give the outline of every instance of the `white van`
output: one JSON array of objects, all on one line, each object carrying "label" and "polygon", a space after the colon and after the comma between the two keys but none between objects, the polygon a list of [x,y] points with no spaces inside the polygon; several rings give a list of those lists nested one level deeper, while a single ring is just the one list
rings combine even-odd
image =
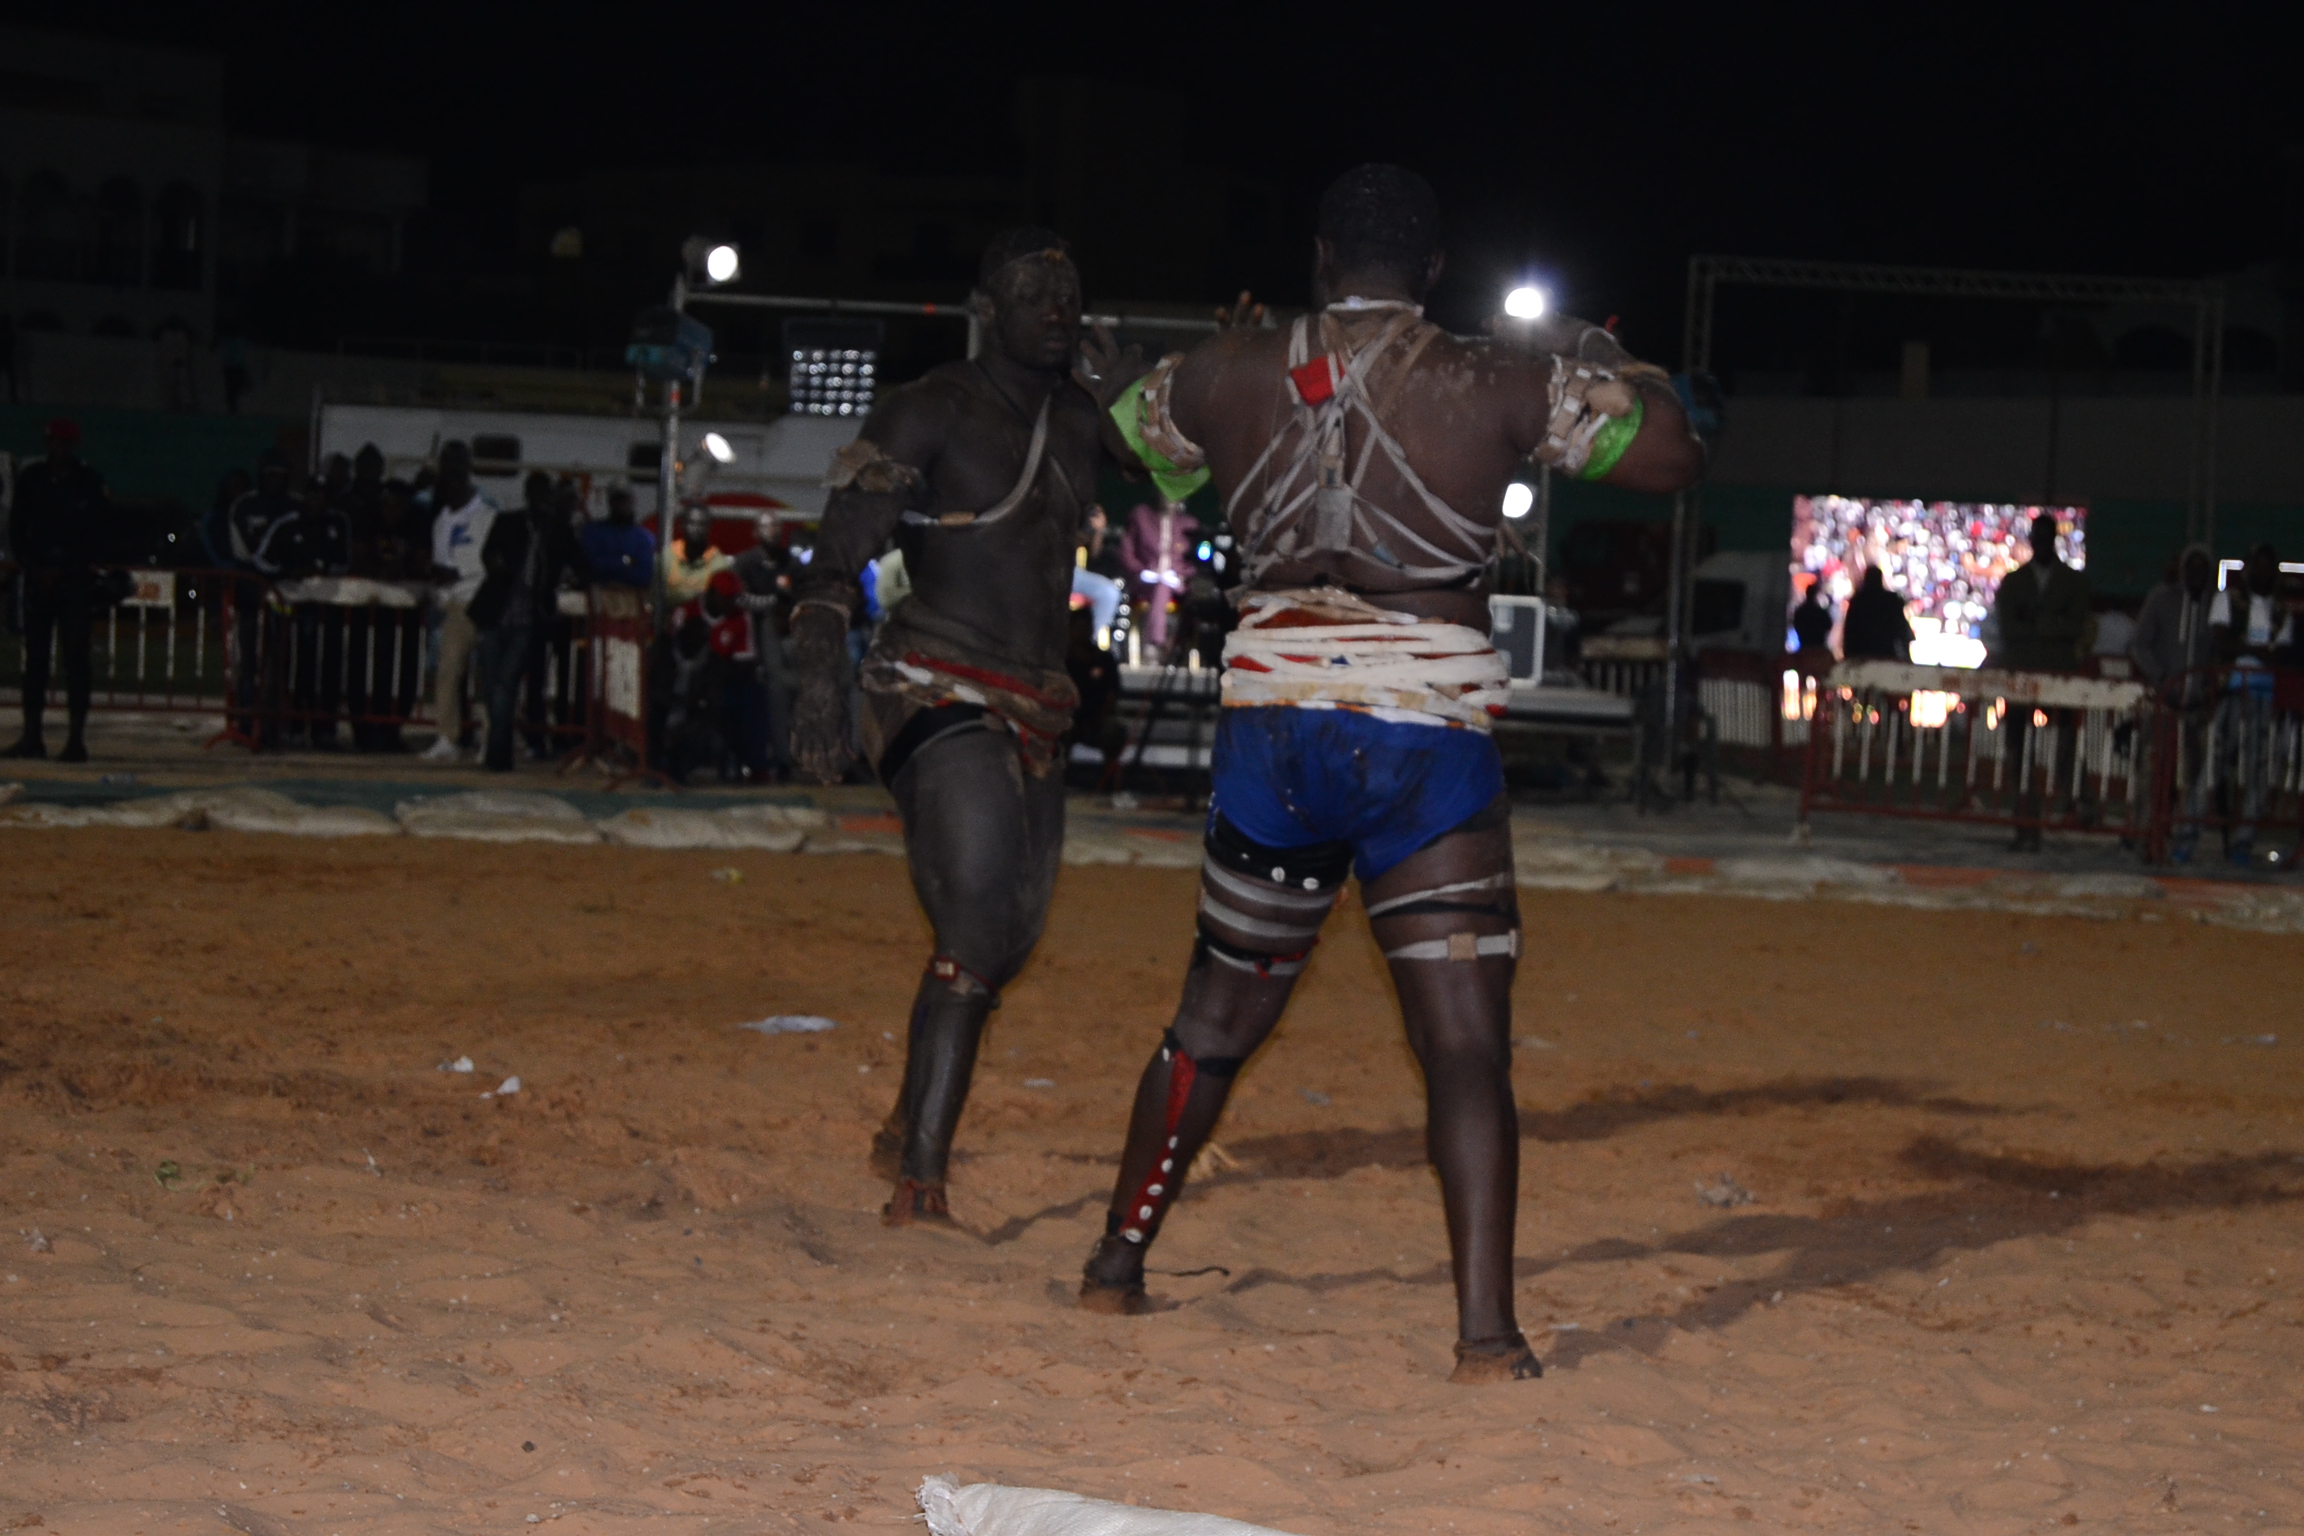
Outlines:
[{"label": "white van", "polygon": [[[388,475],[411,479],[450,440],[463,440],[473,451],[476,483],[502,508],[521,504],[523,478],[533,469],[572,477],[580,487],[589,517],[604,517],[609,489],[620,483],[632,486],[642,520],[653,519],[661,423],[645,416],[562,415],[509,411],[323,403],[317,411],[315,463],[336,452],[349,458],[370,442],[384,453]],[[816,522],[827,494],[822,483],[833,453],[853,439],[862,419],[789,414],[772,422],[684,421],[680,432],[687,496],[703,496],[721,517],[750,519],[762,510],[774,510],[791,522]],[[733,453],[732,461],[721,465],[701,445],[707,431],[718,435]]]}]

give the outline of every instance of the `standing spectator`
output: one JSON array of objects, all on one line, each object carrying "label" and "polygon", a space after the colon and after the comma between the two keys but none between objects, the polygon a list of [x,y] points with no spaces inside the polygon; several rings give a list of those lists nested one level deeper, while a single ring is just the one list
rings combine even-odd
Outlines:
[{"label": "standing spectator", "polygon": [[607,519],[587,526],[581,534],[582,549],[592,583],[645,589],[649,585],[655,562],[655,547],[652,535],[636,523],[633,492],[620,484],[609,491]]},{"label": "standing spectator", "polygon": [[[350,482],[350,464],[341,454],[332,456],[325,479],[299,504],[271,522],[253,560],[257,570],[275,582],[302,582],[347,574],[353,553],[350,525],[344,510],[328,501],[332,484],[338,498]],[[334,746],[343,670],[343,608],[336,602],[306,598],[295,601],[290,612],[293,646],[287,736],[307,739],[316,750]]]},{"label": "standing spectator", "polygon": [[1101,553],[1108,533],[1106,517],[1101,507],[1092,504],[1076,537],[1075,566],[1071,581],[1072,596],[1086,604],[1092,616],[1094,645],[1099,649],[1108,648],[1117,613],[1125,594],[1122,582],[1093,569],[1091,557]]},{"label": "standing spectator", "polygon": [[[1142,632],[1154,651],[1165,653],[1170,637],[1169,605],[1181,599],[1189,572],[1188,553],[1197,527],[1180,502],[1170,501],[1157,510],[1148,505],[1138,505],[1122,538],[1122,552],[1130,586],[1146,610]],[[1146,656],[1147,663],[1158,663],[1160,656]]]},{"label": "standing spectator", "polygon": [[254,487],[234,502],[226,520],[226,554],[231,565],[243,573],[233,579],[232,666],[238,712],[229,718],[233,730],[255,746],[267,748],[278,745],[279,713],[285,679],[284,632],[257,559],[273,525],[291,516],[302,504],[290,489],[290,474],[285,456],[275,446],[261,453]]},{"label": "standing spectator", "polygon": [[2175,784],[2160,788],[2153,804],[2166,803],[2181,789],[2185,800],[2171,853],[2178,863],[2190,862],[2211,787],[2205,768],[2211,693],[2206,670],[2215,653],[2210,621],[2215,563],[2206,545],[2196,543],[2187,547],[2170,565],[2167,575],[2145,598],[2128,651],[2140,677],[2152,685],[2164,705],[2177,711]]},{"label": "standing spectator", "polygon": [[524,506],[518,513],[493,518],[480,553],[484,578],[467,602],[466,618],[479,634],[479,667],[484,686],[488,721],[484,766],[495,773],[513,770],[516,720],[522,685],[529,673],[532,650],[546,606],[554,604],[559,572],[568,554],[567,524],[554,509],[550,476],[539,470],[527,477]]},{"label": "standing spectator", "polygon": [[51,646],[61,650],[67,690],[68,736],[59,760],[72,763],[86,762],[85,728],[92,690],[91,621],[96,599],[95,562],[111,507],[102,478],[79,459],[81,433],[77,423],[61,417],[47,424],[47,458],[25,466],[16,478],[9,522],[9,548],[22,573],[25,658],[22,683],[23,732],[3,755],[9,758],[45,758],[43,718],[51,676]]},{"label": "standing spectator", "polygon": [[1834,621],[1831,609],[1825,598],[1825,583],[1821,575],[1811,579],[1803,599],[1791,615],[1791,626],[1796,642],[1796,651],[1803,659],[1826,663],[1831,660],[1830,639]]},{"label": "standing spectator", "polygon": [[[2087,580],[2060,559],[2055,545],[2059,530],[2054,514],[2040,513],[2029,528],[2033,559],[2002,578],[1992,613],[1998,635],[1993,664],[2016,670],[2067,671],[2079,667],[2088,653],[2093,634],[2093,612]],[[2037,782],[2044,766],[2060,796],[2069,785],[2081,719],[2079,711],[2061,708],[2042,711],[2056,746],[2051,762],[2040,764],[2033,709],[2020,706],[2009,709],[2007,752],[2016,762],[2015,851],[2040,851],[2042,804]],[[2093,810],[2093,781],[2083,785],[2083,803]]]},{"label": "standing spectator", "polygon": [[2088,653],[2094,621],[2087,578],[2063,563],[2056,550],[2058,524],[2054,514],[2041,513],[2029,529],[2033,559],[2003,577],[1994,606],[1999,632],[1998,665],[2015,670],[2065,671],[2077,668]]},{"label": "standing spectator", "polygon": [[2189,545],[2172,565],[2167,579],[2155,586],[2143,602],[2127,652],[2141,677],[2154,685],[2169,704],[2183,704],[2198,700],[2202,693],[2200,670],[2213,659],[2210,610],[2218,594],[2212,592],[2215,564],[2205,544]]},{"label": "standing spectator", "polygon": [[1848,603],[1842,630],[1842,655],[1848,659],[1883,659],[1909,663],[1913,633],[1902,600],[1886,588],[1883,571],[1877,566],[1868,568],[1858,589]]},{"label": "standing spectator", "polygon": [[[546,489],[544,511],[530,514],[545,541],[544,590],[538,598],[537,625],[527,662],[522,709],[531,756],[541,761],[553,755],[554,732],[569,732],[578,715],[574,620],[559,608],[563,590],[582,590],[588,577],[577,531],[584,520],[576,484],[565,476]],[[530,498],[534,499],[533,482],[541,472],[531,473]]]},{"label": "standing spectator", "polygon": [[[364,602],[351,605],[342,613],[346,702],[355,749],[363,751],[375,750],[377,726],[371,721],[371,642],[389,646],[396,631],[397,610],[380,610],[376,604]],[[345,517],[350,545],[349,574],[373,580],[374,555],[383,496],[384,458],[375,444],[367,443],[352,457],[350,479],[335,504]]]},{"label": "standing spectator", "polygon": [[2280,572],[2277,553],[2269,543],[2257,545],[2248,555],[2237,586],[2218,591],[2209,610],[2209,623],[2217,656],[2231,664],[2216,726],[2220,773],[2236,803],[2229,807],[2235,818],[2226,853],[2232,863],[2245,869],[2253,863],[2255,830],[2278,775],[2275,762],[2282,742],[2274,717],[2275,693],[2274,656],[2292,643],[2295,625],[2278,592]]},{"label": "standing spectator", "polygon": [[458,761],[467,729],[466,686],[478,635],[467,609],[486,575],[481,554],[499,509],[473,485],[470,446],[453,439],[441,447],[436,478],[431,491],[433,572],[441,614],[435,683],[435,721],[440,736],[423,756],[430,761]]},{"label": "standing spectator", "polygon": [[[396,753],[405,750],[401,723],[412,716],[422,680],[422,644],[427,624],[421,601],[404,607],[377,604],[366,612],[372,638],[366,665],[353,671],[355,730],[366,720],[365,750]],[[430,539],[407,484],[396,479],[383,482],[367,532],[354,540],[354,574],[421,595],[431,575]]]},{"label": "standing spectator", "polygon": [[698,601],[709,586],[712,577],[729,568],[733,558],[711,544],[712,516],[707,506],[692,505],[683,510],[678,521],[678,534],[664,552],[667,607],[678,609]]},{"label": "standing spectator", "polygon": [[788,562],[779,545],[780,523],[773,513],[763,512],[755,522],[756,543],[736,557],[730,569],[740,588],[740,602],[752,623],[764,699],[768,764],[779,777],[788,776],[795,765],[790,753],[790,714],[798,683],[786,648],[793,581]]}]

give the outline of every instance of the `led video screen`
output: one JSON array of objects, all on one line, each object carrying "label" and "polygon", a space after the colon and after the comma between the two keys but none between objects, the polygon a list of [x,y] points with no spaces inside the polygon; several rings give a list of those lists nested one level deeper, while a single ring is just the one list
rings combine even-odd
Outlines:
[{"label": "led video screen", "polygon": [[2046,511],[2058,518],[2058,556],[2077,570],[2085,567],[2085,509],[2079,507],[1805,496],[1795,497],[1791,551],[1791,597],[1796,604],[1819,578],[1834,615],[1832,646],[1838,652],[1847,603],[1868,569],[1880,568],[1886,587],[1902,599],[1914,636],[1910,657],[1915,664],[1977,668],[1987,652],[1984,628],[2002,577],[2029,558],[2029,530],[2034,518]]}]

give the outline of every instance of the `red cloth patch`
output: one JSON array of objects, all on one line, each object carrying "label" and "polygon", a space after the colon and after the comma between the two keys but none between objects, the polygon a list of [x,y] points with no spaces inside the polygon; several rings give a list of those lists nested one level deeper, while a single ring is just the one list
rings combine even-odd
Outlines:
[{"label": "red cloth patch", "polygon": [[1333,397],[1338,382],[1333,357],[1325,355],[1289,371],[1289,375],[1301,399],[1308,405],[1317,405]]}]

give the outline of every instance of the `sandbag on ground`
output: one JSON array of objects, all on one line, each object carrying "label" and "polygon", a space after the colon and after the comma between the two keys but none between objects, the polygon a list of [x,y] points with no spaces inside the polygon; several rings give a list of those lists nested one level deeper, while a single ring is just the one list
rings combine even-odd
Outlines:
[{"label": "sandbag on ground", "polygon": [[1209,1514],[1140,1508],[1092,1499],[1064,1491],[985,1484],[960,1485],[947,1476],[930,1476],[916,1494],[932,1536],[1285,1536],[1275,1530]]},{"label": "sandbag on ground", "polygon": [[374,810],[356,806],[306,806],[274,791],[250,788],[226,792],[200,810],[206,826],[212,830],[327,837],[400,835],[403,829],[394,819]]},{"label": "sandbag on ground", "polygon": [[57,829],[92,827],[160,828],[177,827],[197,828],[216,824],[215,816],[281,814],[302,809],[274,791],[245,787],[227,789],[181,791],[126,800],[106,805],[63,805],[41,802],[19,803],[0,810],[0,825]]},{"label": "sandbag on ground", "polygon": [[683,808],[634,807],[596,824],[608,841],[623,846],[669,849],[759,850],[789,852],[799,849],[808,837],[810,827],[829,825],[830,818],[817,810],[770,805],[750,805],[710,812]]},{"label": "sandbag on ground", "polygon": [[602,835],[572,804],[546,794],[518,791],[483,791],[424,797],[398,803],[394,815],[409,834],[420,837],[447,837],[499,842],[595,843]]}]

